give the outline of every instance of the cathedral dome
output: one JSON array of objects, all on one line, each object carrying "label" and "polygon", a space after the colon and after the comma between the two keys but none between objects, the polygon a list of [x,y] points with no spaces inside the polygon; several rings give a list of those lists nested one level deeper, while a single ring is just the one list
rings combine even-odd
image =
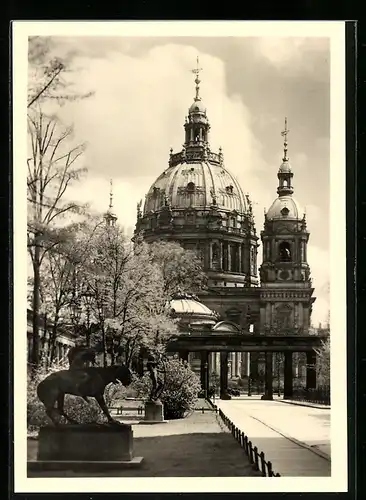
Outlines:
[{"label": "cathedral dome", "polygon": [[302,219],[303,215],[299,206],[295,199],[291,196],[280,196],[273,202],[266,215],[267,220],[280,219],[282,220],[287,219]]},{"label": "cathedral dome", "polygon": [[[184,162],[184,151],[173,156],[177,163],[172,165],[159,176],[150,188],[146,196],[144,208],[144,215],[157,211],[164,205],[164,197],[166,196],[172,209],[180,209],[193,208],[204,209],[216,204],[218,209],[226,211],[235,211],[245,214],[248,210],[248,203],[238,182],[235,178],[220,162],[220,155],[208,151],[206,161],[201,157],[198,161],[194,160],[195,153],[186,152],[186,158]],[[196,153],[198,157],[203,155]]]}]

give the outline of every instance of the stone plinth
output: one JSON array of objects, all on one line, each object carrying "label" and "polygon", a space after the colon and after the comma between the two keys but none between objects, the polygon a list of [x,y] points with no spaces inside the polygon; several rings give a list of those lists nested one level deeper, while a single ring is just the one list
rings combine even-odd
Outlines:
[{"label": "stone plinth", "polygon": [[146,424],[163,423],[167,421],[164,418],[164,411],[163,404],[159,401],[147,401],[145,404],[145,416],[144,420],[140,421],[141,424]]},{"label": "stone plinth", "polygon": [[131,425],[107,424],[68,425],[63,425],[42,427],[39,432],[37,461],[27,464],[32,470],[67,469],[83,469],[104,470],[110,468],[118,468],[125,465],[130,466],[141,464],[142,458],[133,456],[133,434]]}]

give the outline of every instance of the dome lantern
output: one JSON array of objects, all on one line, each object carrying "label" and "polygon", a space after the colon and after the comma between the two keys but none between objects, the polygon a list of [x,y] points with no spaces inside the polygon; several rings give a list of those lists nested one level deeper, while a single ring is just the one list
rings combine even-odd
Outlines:
[{"label": "dome lantern", "polygon": [[291,183],[293,175],[290,163],[289,162],[287,145],[288,147],[287,136],[289,132],[287,128],[287,118],[285,118],[285,127],[281,134],[284,138],[284,155],[282,160],[283,162],[280,167],[277,176],[279,180],[279,185],[277,189],[278,196],[285,196],[292,195],[293,191],[293,187]]}]

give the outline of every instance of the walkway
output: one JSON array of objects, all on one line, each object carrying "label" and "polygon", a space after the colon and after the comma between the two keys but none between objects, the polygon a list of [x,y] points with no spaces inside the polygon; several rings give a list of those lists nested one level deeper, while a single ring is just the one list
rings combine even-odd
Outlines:
[{"label": "walkway", "polygon": [[[151,425],[142,425],[126,419],[127,422],[133,425],[134,444],[134,455],[144,457],[143,462],[139,468],[106,471],[98,473],[89,471],[85,472],[64,471],[48,472],[29,472],[29,477],[84,477],[88,476],[131,477],[245,477],[260,477],[260,473],[253,470],[244,451],[218,417],[213,411],[207,411],[203,414],[199,411],[194,411],[188,418],[170,421],[166,423]],[[37,455],[37,440],[28,440],[28,460],[35,460]],[[196,407],[205,406],[205,401],[200,401]]]},{"label": "walkway", "polygon": [[283,476],[318,476],[323,477],[331,475],[330,450],[330,410],[304,406],[284,404],[280,401],[261,401],[259,396],[237,398],[227,401],[217,400],[216,403],[238,428],[243,431],[260,451],[264,451],[266,458],[272,462],[274,471],[279,473]]}]

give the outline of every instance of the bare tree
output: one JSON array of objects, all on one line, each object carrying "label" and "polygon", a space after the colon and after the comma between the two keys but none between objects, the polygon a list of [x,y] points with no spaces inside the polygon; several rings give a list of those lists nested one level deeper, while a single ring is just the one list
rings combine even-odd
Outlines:
[{"label": "bare tree", "polygon": [[28,211],[28,250],[31,258],[33,270],[33,292],[32,296],[33,320],[33,336],[32,363],[36,366],[39,362],[39,322],[41,277],[40,272],[42,263],[46,253],[68,238],[72,224],[66,217],[71,214],[81,214],[85,208],[74,202],[65,200],[65,194],[69,186],[80,178],[86,172],[85,168],[78,166],[78,161],[83,153],[85,147],[83,143],[73,147],[69,144],[73,133],[72,127],[63,127],[56,118],[47,116],[40,110],[28,112],[28,134],[30,146],[30,156],[28,160],[27,191]]},{"label": "bare tree", "polygon": [[68,76],[73,72],[72,65],[72,61],[74,54],[68,53],[62,57],[56,54],[54,40],[50,37],[31,36],[28,40],[28,61],[29,67],[28,90],[28,100],[27,107],[29,108],[45,100],[55,100],[60,104],[72,100],[82,99],[91,96],[93,92],[81,93],[76,90],[72,81]]}]

